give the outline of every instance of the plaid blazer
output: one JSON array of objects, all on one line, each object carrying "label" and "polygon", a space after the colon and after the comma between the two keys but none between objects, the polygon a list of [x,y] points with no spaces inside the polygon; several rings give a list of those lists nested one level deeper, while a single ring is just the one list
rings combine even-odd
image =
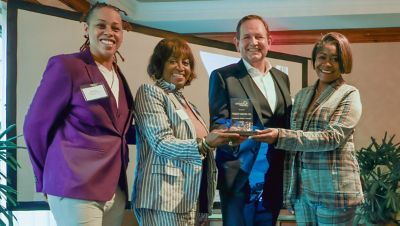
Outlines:
[{"label": "plaid blazer", "polygon": [[353,133],[361,115],[362,109],[359,92],[355,87],[345,84],[342,77],[328,86],[309,109],[317,84],[303,89],[296,95],[291,118],[291,130],[279,129],[279,137],[276,145],[278,149],[288,150],[285,160],[284,181],[284,204],[292,205],[301,192],[313,202],[317,202],[326,206],[339,208],[357,205],[363,200],[363,194],[360,179],[358,163],[354,152]]},{"label": "plaid blazer", "polygon": [[[137,125],[137,163],[132,198],[132,203],[135,208],[142,208],[177,213],[186,213],[193,209],[199,200],[202,170],[202,161],[196,140],[196,134],[194,126],[189,119],[181,118],[182,111],[184,111],[174,93],[180,91],[175,91],[171,84],[161,80],[154,85],[145,84],[139,87],[135,100],[135,121]],[[216,167],[212,150],[207,155],[206,159],[207,163],[207,191],[208,213],[211,213],[216,186]],[[205,125],[198,112],[192,104],[191,107],[205,126]]]}]

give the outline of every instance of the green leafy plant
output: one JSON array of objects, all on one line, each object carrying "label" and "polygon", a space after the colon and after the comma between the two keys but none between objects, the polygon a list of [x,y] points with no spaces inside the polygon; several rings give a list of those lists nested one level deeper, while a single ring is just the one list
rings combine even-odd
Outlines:
[{"label": "green leafy plant", "polygon": [[[20,167],[16,159],[11,155],[10,150],[15,150],[19,148],[26,148],[18,146],[14,143],[19,136],[15,136],[10,138],[7,137],[7,134],[11,131],[15,129],[16,125],[15,124],[8,127],[5,131],[1,132],[0,137],[0,162],[4,162],[14,170]],[[6,184],[0,183],[0,200],[7,200],[9,204],[15,206],[16,204],[15,196],[17,192],[16,190]],[[0,205],[0,216],[2,215],[6,217],[10,222],[14,216],[11,211],[8,210],[6,206]],[[0,171],[0,181],[8,181],[7,175]],[[0,225],[6,225],[6,223],[0,218]]]},{"label": "green leafy plant", "polygon": [[360,167],[360,173],[365,199],[359,208],[355,220],[355,224],[362,223],[367,225],[382,224],[392,224],[399,225],[400,221],[396,220],[396,216],[400,210],[400,143],[394,143],[393,141],[395,136],[388,137],[386,132],[380,144],[378,143],[375,138],[371,137],[372,143],[366,148],[362,148],[356,154]]}]

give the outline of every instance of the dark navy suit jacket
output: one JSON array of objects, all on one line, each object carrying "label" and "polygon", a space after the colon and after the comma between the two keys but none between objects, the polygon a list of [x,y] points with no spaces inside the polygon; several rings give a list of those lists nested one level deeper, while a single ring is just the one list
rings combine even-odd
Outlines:
[{"label": "dark navy suit jacket", "polygon": [[[282,94],[284,103],[283,116],[279,118],[275,118],[265,98],[261,93],[249,74],[242,60],[237,63],[213,71],[210,77],[209,100],[211,129],[225,127],[224,122],[230,118],[230,98],[246,98],[252,101],[253,109],[253,125],[258,129],[263,129],[268,127],[289,128],[291,101],[288,76],[282,72],[272,67],[270,71],[277,86],[276,91]],[[218,188],[224,192],[236,192],[242,190],[247,185],[248,177],[256,158],[261,143],[251,140],[247,140],[238,147],[233,148],[227,145],[219,147],[216,154],[216,159],[218,170]],[[274,150],[271,145],[267,155],[270,166],[266,177],[268,186],[264,186],[265,201],[275,206],[275,208],[280,208],[282,201],[282,177],[284,152],[280,150]]]}]

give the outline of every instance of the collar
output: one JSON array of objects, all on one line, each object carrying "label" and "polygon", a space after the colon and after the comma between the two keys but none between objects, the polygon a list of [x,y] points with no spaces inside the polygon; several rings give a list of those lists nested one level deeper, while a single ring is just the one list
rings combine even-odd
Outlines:
[{"label": "collar", "polygon": [[100,71],[103,70],[109,73],[113,73],[114,72],[115,74],[114,66],[115,65],[113,65],[111,70],[110,70],[100,63],[96,61],[95,62],[98,67],[99,67]]},{"label": "collar", "polygon": [[173,84],[168,82],[163,79],[160,79],[156,80],[156,85],[162,89],[168,94],[173,94],[182,106],[186,106],[186,100],[183,94],[183,89],[176,89],[176,86]]},{"label": "collar", "polygon": [[[323,92],[326,90],[333,90],[331,89],[335,90],[338,89],[341,85],[345,83],[345,82],[342,76],[339,77],[339,78],[332,82],[327,86]],[[314,83],[313,88],[315,90],[316,90],[318,86],[319,81],[320,83],[319,79]]]},{"label": "collar", "polygon": [[262,72],[260,71],[245,60],[243,59],[244,66],[245,66],[247,70],[250,75],[250,76],[255,77],[261,76],[268,75],[270,70],[272,67],[270,62],[265,57],[266,66],[267,68],[265,72]]},{"label": "collar", "polygon": [[[89,47],[84,50],[80,52],[78,52],[80,58],[88,64],[95,65],[97,66],[98,65],[96,61],[94,59],[91,52]],[[117,63],[114,60],[113,65],[113,67],[117,73],[119,70]]]},{"label": "collar", "polygon": [[179,96],[182,95],[183,91],[183,89],[176,89],[176,86],[173,84],[168,82],[163,79],[160,79],[156,80],[156,85],[165,91],[165,92],[170,93],[178,94]]}]

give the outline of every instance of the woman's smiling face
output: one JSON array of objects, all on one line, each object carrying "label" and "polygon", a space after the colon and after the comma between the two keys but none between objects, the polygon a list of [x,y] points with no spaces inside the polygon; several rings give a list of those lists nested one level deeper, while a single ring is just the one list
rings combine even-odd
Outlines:
[{"label": "woman's smiling face", "polygon": [[336,46],[332,43],[327,43],[317,52],[315,60],[315,70],[321,82],[329,84],[330,83],[336,80],[341,77],[340,66],[339,67],[338,55]]},{"label": "woman's smiling face", "polygon": [[175,85],[178,89],[180,89],[184,87],[187,81],[191,74],[191,68],[189,59],[183,58],[182,57],[170,56],[164,64],[163,74],[162,76],[164,80]]},{"label": "woman's smiling face", "polygon": [[85,25],[85,31],[86,35],[88,35],[90,43],[90,49],[96,61],[106,61],[112,59],[114,55],[122,43],[123,37],[122,21],[120,16],[118,12],[112,8],[106,7],[102,7],[104,8],[95,9],[92,16],[89,19],[88,24]]}]

